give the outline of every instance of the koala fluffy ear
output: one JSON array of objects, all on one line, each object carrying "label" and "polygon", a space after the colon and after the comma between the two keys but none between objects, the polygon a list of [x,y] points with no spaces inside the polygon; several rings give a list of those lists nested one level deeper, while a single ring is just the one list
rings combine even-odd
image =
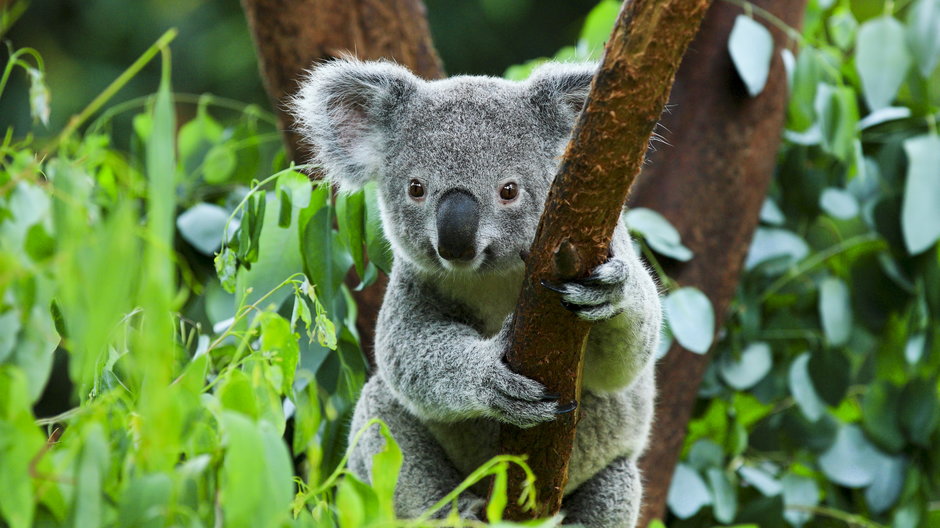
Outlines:
[{"label": "koala fluffy ear", "polygon": [[327,178],[339,184],[342,190],[352,191],[367,183],[381,166],[395,109],[414,93],[421,81],[406,69],[390,62],[364,62],[353,59],[338,59],[318,66],[311,70],[301,82],[301,88],[289,103],[303,140],[312,147],[313,161],[321,166]]},{"label": "koala fluffy ear", "polygon": [[567,137],[586,100],[593,77],[598,68],[598,63],[553,63],[549,62],[535,68],[527,81],[527,92],[531,102],[536,109],[536,113],[553,134]]}]

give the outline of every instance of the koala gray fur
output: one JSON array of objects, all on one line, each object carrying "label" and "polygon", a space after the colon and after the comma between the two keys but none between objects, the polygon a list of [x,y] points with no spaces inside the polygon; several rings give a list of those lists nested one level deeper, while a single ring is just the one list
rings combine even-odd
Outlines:
[{"label": "koala gray fur", "polygon": [[[544,64],[524,83],[482,76],[461,76],[425,82],[396,64],[342,59],[322,64],[309,73],[291,104],[302,134],[327,177],[345,191],[357,189],[369,181],[377,181],[383,226],[394,253],[394,265],[376,329],[376,372],[363,389],[351,426],[354,434],[373,416],[386,422],[405,456],[396,496],[397,514],[405,518],[418,516],[456,486],[471,471],[496,454],[499,422],[528,427],[554,418],[562,404],[540,384],[510,370],[503,360],[509,325],[523,279],[524,264],[519,254],[530,246],[558,164],[596,68],[594,64]],[[550,286],[577,316],[594,321],[586,351],[581,412],[563,508],[567,521],[595,527],[632,527],[636,523],[642,491],[636,460],[647,444],[654,398],[653,358],[660,334],[661,312],[656,284],[636,254],[623,221],[616,229],[609,260],[586,279]],[[361,440],[350,459],[350,470],[369,481],[372,455],[384,448],[384,440],[374,426]],[[458,504],[464,516],[480,518],[484,496],[466,492]],[[507,182],[515,183],[516,195],[507,190]]]}]

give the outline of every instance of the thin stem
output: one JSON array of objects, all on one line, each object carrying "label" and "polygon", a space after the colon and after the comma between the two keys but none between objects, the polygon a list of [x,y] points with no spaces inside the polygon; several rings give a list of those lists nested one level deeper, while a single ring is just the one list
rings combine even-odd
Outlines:
[{"label": "thin stem", "polygon": [[795,505],[788,505],[785,509],[796,511],[806,512],[842,521],[852,526],[857,526],[865,528],[887,528],[883,525],[875,522],[858,515],[853,514],[832,508],[821,506]]},{"label": "thin stem", "polygon": [[783,32],[791,39],[803,44],[805,40],[801,33],[770,12],[746,0],[723,0],[742,8],[748,16],[755,14]]},{"label": "thin stem", "polygon": [[81,113],[71,118],[66,126],[58,136],[44,149],[44,153],[52,152],[92,115],[96,112],[122,88],[159,52],[163,51],[178,34],[178,30],[172,28],[167,31],[93,100],[85,108]]},{"label": "thin stem", "polygon": [[873,233],[860,235],[847,239],[824,250],[801,262],[788,273],[780,277],[769,286],[760,297],[761,304],[793,280],[831,258],[863,244],[875,243],[879,247],[884,246],[884,242],[879,240],[879,236]]}]

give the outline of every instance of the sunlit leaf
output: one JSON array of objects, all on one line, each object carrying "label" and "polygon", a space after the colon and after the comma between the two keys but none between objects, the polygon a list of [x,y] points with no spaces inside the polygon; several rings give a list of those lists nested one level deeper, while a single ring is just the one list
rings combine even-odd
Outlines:
[{"label": "sunlit leaf", "polygon": [[744,390],[754,386],[769,373],[773,365],[773,360],[770,347],[766,342],[755,342],[747,346],[741,353],[740,358],[735,358],[728,354],[722,355],[717,366],[722,377],[729,386],[738,390]]},{"label": "sunlit leaf", "polygon": [[903,25],[891,16],[886,15],[869,20],[862,24],[857,33],[855,61],[862,85],[864,95],[869,107],[874,110],[886,107],[894,100],[898,90],[904,80],[911,63],[910,53],[906,41],[906,37]]},{"label": "sunlit leaf", "polygon": [[940,137],[933,135],[924,135],[909,139],[904,142],[904,149],[908,160],[907,177],[904,193],[901,216],[901,225],[905,243],[909,252],[913,254],[921,253],[933,245],[940,236],[940,161]]},{"label": "sunlit leaf", "polygon": [[681,345],[692,352],[703,354],[707,352],[712,343],[715,330],[715,323],[714,312],[710,301],[700,290],[690,287],[684,287],[672,292],[664,299],[663,306],[672,334]]},{"label": "sunlit leaf", "polygon": [[761,93],[767,81],[773,52],[774,44],[772,36],[764,25],[747,16],[739,15],[736,19],[728,39],[728,49],[737,72],[744,83],[750,96],[755,97]]},{"label": "sunlit leaf", "polygon": [[670,511],[680,519],[687,519],[694,515],[704,506],[712,503],[711,494],[703,479],[695,470],[683,463],[679,463],[675,469],[668,494],[667,501]]},{"label": "sunlit leaf", "polygon": [[851,334],[853,318],[849,290],[845,282],[837,278],[827,277],[820,283],[819,312],[825,336],[831,345],[838,346],[845,344],[848,340]]}]

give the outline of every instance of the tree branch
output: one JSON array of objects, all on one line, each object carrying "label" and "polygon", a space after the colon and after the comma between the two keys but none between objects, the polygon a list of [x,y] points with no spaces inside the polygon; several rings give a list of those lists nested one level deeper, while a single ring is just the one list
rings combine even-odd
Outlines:
[{"label": "tree branch", "polygon": [[[666,102],[682,56],[697,30],[711,0],[632,0],[622,8],[590,92],[552,186],[526,266],[526,277],[515,313],[508,362],[513,369],[540,382],[567,401],[580,401],[584,345],[591,325],[574,317],[557,302],[557,297],[539,286],[542,280],[561,281],[585,275],[606,259],[610,242],[632,182],[641,168],[651,135]],[[511,500],[505,516],[514,521],[554,514],[560,509],[578,416],[576,410],[549,423],[525,430],[503,425],[500,436],[502,454],[529,454],[529,462],[538,477],[536,484],[540,508],[525,513]],[[521,472],[510,473],[510,496],[517,496],[521,490]]]}]

